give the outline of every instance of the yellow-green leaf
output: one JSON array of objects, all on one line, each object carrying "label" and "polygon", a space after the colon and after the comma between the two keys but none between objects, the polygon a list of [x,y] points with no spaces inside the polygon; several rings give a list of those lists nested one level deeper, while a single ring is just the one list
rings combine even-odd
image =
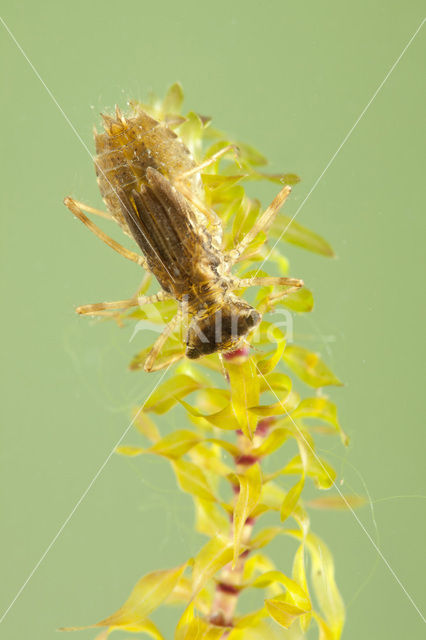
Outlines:
[{"label": "yellow-green leaf", "polygon": [[262,477],[259,464],[255,463],[247,469],[244,474],[238,474],[238,478],[240,486],[240,490],[236,502],[234,513],[233,527],[234,533],[234,544],[233,567],[236,564],[240,551],[241,544],[243,540],[243,534],[246,521],[259,501],[262,485]]},{"label": "yellow-green leaf", "polygon": [[300,182],[300,177],[293,173],[277,174],[273,174],[265,172],[253,172],[252,177],[259,179],[268,179],[266,180],[282,185],[294,185]]},{"label": "yellow-green leaf", "polygon": [[327,257],[334,257],[334,251],[326,240],[316,233],[310,230],[293,220],[288,216],[280,214],[271,227],[269,233],[274,237],[279,237],[283,240],[289,243]]},{"label": "yellow-green leaf", "polygon": [[252,359],[247,359],[236,364],[232,361],[226,361],[225,365],[229,375],[231,390],[231,402],[233,411],[239,425],[244,434],[250,439],[252,439],[258,421],[256,416],[248,411],[248,407],[257,406],[259,401],[259,385],[256,367]]},{"label": "yellow-green leaf", "polygon": [[[165,640],[163,635],[160,632],[154,623],[148,619],[145,620],[133,625],[129,625],[122,627],[121,626],[115,627],[109,627],[104,634],[105,639],[112,631],[119,630],[134,633],[144,633],[148,635],[155,640]],[[102,635],[98,637],[94,640],[103,640]]]},{"label": "yellow-green leaf", "polygon": [[326,496],[313,499],[308,502],[307,505],[312,508],[327,510],[348,510],[358,508],[362,506],[366,503],[366,498],[358,495],[336,495],[334,496]]},{"label": "yellow-green leaf", "polygon": [[183,460],[174,460],[172,464],[176,474],[179,485],[182,490],[205,500],[216,500],[211,488],[202,470],[198,466],[191,462]]},{"label": "yellow-green leaf", "polygon": [[[179,340],[178,340],[173,336],[167,340],[159,355],[156,360],[156,366],[165,366],[174,362],[175,362],[184,357],[185,353],[185,345]],[[138,370],[142,369],[151,350],[152,346],[149,346],[141,351],[136,355],[133,358],[129,366],[131,370]]]},{"label": "yellow-green leaf", "polygon": [[201,436],[189,430],[177,430],[166,436],[151,447],[146,451],[149,452],[173,459],[178,459],[203,440]]},{"label": "yellow-green leaf", "polygon": [[161,439],[160,433],[156,425],[152,419],[138,408],[134,413],[134,425],[139,432],[143,435],[149,440],[154,443]]},{"label": "yellow-green leaf", "polygon": [[263,418],[286,414],[290,411],[286,406],[286,401],[288,397],[290,392],[286,390],[284,393],[280,394],[281,396],[278,402],[272,404],[266,405],[260,405],[249,408],[249,412],[256,416]]},{"label": "yellow-green leaf", "polygon": [[293,372],[304,382],[310,386],[317,388],[328,385],[340,385],[342,384],[321,359],[318,354],[311,352],[303,347],[292,345],[288,345],[284,352],[283,359]]},{"label": "yellow-green leaf", "polygon": [[272,372],[280,361],[283,355],[286,346],[286,342],[284,334],[277,328],[275,327],[272,333],[271,338],[275,341],[276,345],[275,351],[273,353],[270,357],[260,361],[256,364],[259,371],[262,375],[266,375]]},{"label": "yellow-green leaf", "polygon": [[261,166],[265,165],[269,162],[264,155],[252,146],[242,142],[238,142],[239,156],[240,160],[244,163],[255,166]]},{"label": "yellow-green leaf", "polygon": [[193,407],[185,401],[180,400],[180,404],[194,417],[204,419],[208,422],[216,427],[227,430],[232,430],[234,431],[240,428],[240,426],[230,403],[222,409],[216,412],[209,414],[205,414]]},{"label": "yellow-green leaf", "polygon": [[[271,625],[266,609],[264,607],[259,613],[258,611],[259,616],[257,620],[252,616],[244,616],[247,620],[247,625],[243,628],[234,628],[230,633],[228,640],[283,640],[282,629]],[[292,635],[285,639],[288,640],[304,640],[300,635]],[[237,618],[236,625],[239,625],[240,619]],[[260,619],[267,617],[267,620]]]},{"label": "yellow-green leaf", "polygon": [[185,374],[178,374],[162,383],[151,395],[144,406],[144,411],[153,411],[158,414],[163,414],[176,404],[178,400],[198,389],[201,385],[199,381]]},{"label": "yellow-green leaf", "polygon": [[314,353],[303,347],[299,347],[295,345],[288,345],[283,356],[285,362],[296,375],[308,385],[316,388],[323,387],[327,385],[342,385],[340,381],[321,359],[318,354]]},{"label": "yellow-green leaf", "polygon": [[178,83],[174,83],[168,90],[166,95],[163,101],[163,109],[165,114],[180,114],[183,101],[184,97],[182,86]]},{"label": "yellow-green leaf", "polygon": [[270,571],[275,570],[275,566],[271,559],[267,556],[261,553],[251,553],[244,563],[244,572],[243,574],[244,582],[248,582],[254,579],[254,575],[257,573],[264,573]]},{"label": "yellow-green leaf", "polygon": [[257,534],[251,539],[250,546],[251,549],[258,549],[262,548],[267,545],[278,535],[284,533],[284,529],[280,527],[276,526],[272,526],[264,529]]},{"label": "yellow-green leaf", "polygon": [[314,611],[313,616],[318,626],[319,632],[319,640],[337,640],[341,636],[336,636],[331,630],[323,619]]},{"label": "yellow-green leaf", "polygon": [[235,628],[239,629],[243,629],[248,632],[255,627],[256,627],[258,622],[264,619],[267,615],[265,609],[260,609],[260,610],[253,612],[243,616],[236,619],[235,624]]},{"label": "yellow-green leaf", "polygon": [[232,469],[222,461],[221,453],[219,448],[214,446],[210,447],[201,444],[195,449],[191,450],[189,454],[192,460],[198,467],[203,469],[206,473],[210,472],[215,476],[227,477],[232,471]]},{"label": "yellow-green leaf", "polygon": [[204,125],[203,122],[198,114],[190,111],[185,117],[185,121],[179,128],[179,136],[182,140],[189,148],[193,155],[197,157],[200,152]]},{"label": "yellow-green leaf", "polygon": [[[283,373],[277,372],[273,372],[266,376],[260,376],[260,389],[261,393],[268,392],[274,392],[280,397],[286,398],[288,393],[292,390],[292,382],[291,378],[287,375]],[[291,409],[286,409],[289,411]]]},{"label": "yellow-green leaf", "polygon": [[279,449],[289,437],[289,433],[288,429],[281,427],[277,427],[270,432],[259,446],[252,451],[252,455],[257,457],[261,457],[269,455]]},{"label": "yellow-green leaf", "polygon": [[337,414],[337,409],[335,404],[325,397],[304,398],[292,414],[292,418],[315,418],[324,421],[333,426],[340,435],[342,440],[345,445],[349,445],[349,439],[343,431],[340,425]]},{"label": "yellow-green leaf", "polygon": [[240,455],[240,451],[239,447],[232,443],[218,438],[208,438],[207,441],[217,445],[221,448],[229,453],[233,456],[236,457]]},{"label": "yellow-green leaf", "polygon": [[285,574],[277,570],[272,570],[263,574],[254,580],[251,585],[256,588],[265,588],[277,582],[284,586],[294,605],[306,611],[311,610],[311,603],[309,597],[303,588],[293,580],[285,575]]},{"label": "yellow-green leaf", "polygon": [[120,628],[138,625],[145,625],[145,620],[150,613],[161,605],[173,590],[177,584],[185,569],[188,564],[184,564],[174,569],[156,571],[146,575],[136,584],[128,599],[120,609],[110,616],[93,625],[82,627],[67,628],[66,630],[71,630],[84,629],[94,627],[115,627]]},{"label": "yellow-green leaf", "polygon": [[121,455],[132,457],[138,456],[146,451],[143,448],[135,446],[127,445],[121,445],[116,448],[116,452]]},{"label": "yellow-green leaf", "polygon": [[193,595],[197,594],[216,573],[232,560],[233,554],[233,546],[230,540],[221,536],[216,536],[209,541],[200,551],[195,558],[192,574],[192,583]]},{"label": "yellow-green leaf", "polygon": [[196,616],[195,611],[194,604],[191,602],[184,611],[178,622],[175,632],[174,639],[177,640],[201,640],[203,634],[208,624],[200,617]]},{"label": "yellow-green leaf", "polygon": [[284,297],[279,299],[278,303],[280,306],[284,306],[296,312],[308,312],[312,311],[314,304],[313,294],[308,288],[302,287],[296,291],[289,293]]},{"label": "yellow-green leaf", "polygon": [[[310,600],[305,567],[305,544],[302,542],[295,554],[293,562],[292,576],[294,581],[301,587]],[[312,615],[312,611],[300,617],[300,624],[302,631],[306,632],[310,625]]]},{"label": "yellow-green leaf", "polygon": [[[342,631],[345,619],[345,610],[343,602],[335,581],[334,561],[328,548],[322,540],[316,535],[309,533],[305,539],[307,547],[311,557],[311,577],[316,597],[327,624],[332,634],[331,638],[335,640],[339,639]],[[296,530],[287,531],[288,534],[300,539],[302,538],[302,533]],[[327,634],[322,636],[326,638]]]},{"label": "yellow-green leaf", "polygon": [[223,515],[216,504],[210,500],[203,500],[199,498],[195,498],[196,516],[196,530],[210,537],[220,534],[225,535],[229,530],[230,524],[228,518]]},{"label": "yellow-green leaf", "polygon": [[269,614],[278,624],[286,629],[288,629],[299,616],[307,612],[296,606],[283,601],[277,598],[265,600],[265,605]]},{"label": "yellow-green leaf", "polygon": [[[306,472],[308,476],[312,478],[319,489],[328,489],[334,484],[336,477],[336,473],[330,464],[316,454],[315,452],[308,449],[307,453]],[[304,474],[305,468],[299,455],[296,455],[279,473],[285,474]]]},{"label": "yellow-green leaf", "polygon": [[288,517],[292,515],[298,503],[301,494],[304,487],[305,480],[305,476],[303,474],[300,479],[287,493],[282,504],[280,513],[281,521],[285,521]]}]

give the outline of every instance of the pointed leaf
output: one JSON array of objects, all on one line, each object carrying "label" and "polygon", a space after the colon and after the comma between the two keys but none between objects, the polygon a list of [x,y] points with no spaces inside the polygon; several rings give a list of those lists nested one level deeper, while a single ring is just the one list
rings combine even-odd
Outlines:
[{"label": "pointed leaf", "polygon": [[259,371],[262,375],[266,375],[272,372],[280,361],[283,355],[286,346],[286,342],[285,335],[278,329],[276,327],[271,337],[275,341],[276,345],[275,353],[273,352],[272,356],[257,363],[257,367]]},{"label": "pointed leaf", "polygon": [[[309,599],[309,592],[306,575],[305,564],[305,544],[302,542],[295,554],[293,562],[293,568],[292,575],[293,579],[303,590]],[[306,632],[310,625],[312,615],[312,611],[300,617],[300,624],[302,631]]]},{"label": "pointed leaf", "polygon": [[[322,540],[316,535],[309,533],[306,537],[306,544],[311,556],[311,577],[316,597],[327,624],[332,634],[330,638],[336,640],[340,637],[345,618],[345,608],[340,594],[335,581],[334,572],[334,564],[332,556],[328,548]],[[287,531],[288,534],[300,539],[302,536],[301,532],[295,530]],[[328,638],[324,630],[323,638]]]},{"label": "pointed leaf", "polygon": [[327,257],[334,257],[334,252],[328,242],[319,235],[296,222],[290,217],[280,213],[270,230],[271,237],[280,237],[285,241],[289,243]]},{"label": "pointed leaf", "polygon": [[278,305],[286,307],[296,312],[308,312],[312,311],[314,304],[313,294],[308,288],[302,287],[296,291],[289,293],[283,298],[278,301]]},{"label": "pointed leaf", "polygon": [[178,374],[163,382],[151,395],[148,400],[144,405],[144,411],[153,411],[158,414],[163,414],[176,404],[178,400],[200,388],[201,384],[200,382],[185,374]]},{"label": "pointed leaf", "polygon": [[239,556],[241,543],[243,538],[243,534],[246,521],[257,504],[260,497],[262,485],[262,478],[259,464],[255,463],[243,474],[238,474],[238,478],[240,486],[240,490],[237,499],[234,511],[233,527],[234,531],[234,548],[233,565],[234,567]]},{"label": "pointed leaf", "polygon": [[298,617],[307,612],[302,609],[294,605],[282,601],[277,598],[265,600],[265,605],[269,614],[278,624],[286,629],[288,629]]},{"label": "pointed leaf", "polygon": [[298,503],[301,494],[304,487],[305,480],[305,476],[303,474],[300,479],[287,493],[282,504],[280,514],[282,522],[292,515]]},{"label": "pointed leaf", "polygon": [[[336,473],[329,463],[320,457],[313,451],[307,449],[307,454],[306,471],[307,475],[313,479],[318,489],[327,490],[334,484],[336,477]],[[285,474],[304,474],[305,468],[299,455],[296,455],[279,473]]]},{"label": "pointed leaf", "polygon": [[242,142],[238,142],[239,155],[239,159],[244,163],[255,166],[260,166],[268,164],[268,161],[264,155],[252,146]]},{"label": "pointed leaf", "polygon": [[174,569],[156,571],[146,575],[136,584],[128,599],[120,609],[112,615],[93,625],[82,627],[67,628],[66,630],[71,630],[84,629],[94,627],[125,627],[145,624],[145,618],[163,602],[175,588],[187,565],[185,564]]},{"label": "pointed leaf", "polygon": [[177,460],[172,462],[174,470],[176,474],[179,485],[182,490],[205,500],[216,500],[211,488],[202,470],[198,466],[191,462],[182,460]]},{"label": "pointed leaf", "polygon": [[163,101],[163,110],[165,114],[180,114],[183,102],[184,96],[182,86],[178,83],[174,83],[169,89]]},{"label": "pointed leaf", "polygon": [[201,618],[196,616],[194,605],[192,601],[184,611],[176,627],[174,638],[176,640],[201,640],[204,632],[208,624]]},{"label": "pointed leaf", "polygon": [[209,541],[200,551],[195,558],[192,575],[192,587],[194,595],[200,591],[213,576],[232,560],[233,554],[233,547],[231,542],[228,538],[224,538],[219,535]]},{"label": "pointed leaf", "polygon": [[317,388],[328,385],[343,385],[325,364],[317,354],[311,352],[303,347],[292,345],[288,345],[284,353],[283,359],[293,372],[300,377],[302,381],[311,386]]},{"label": "pointed leaf", "polygon": [[196,514],[196,528],[199,532],[211,537],[221,534],[226,536],[230,526],[229,519],[223,515],[216,504],[214,502],[195,498]]},{"label": "pointed leaf", "polygon": [[265,588],[277,582],[284,586],[288,594],[291,598],[293,604],[302,609],[308,611],[311,609],[311,603],[309,597],[304,589],[296,582],[281,572],[276,570],[272,570],[261,575],[252,582],[251,586],[257,588]]},{"label": "pointed leaf", "polygon": [[262,548],[267,545],[278,535],[284,533],[284,528],[276,526],[266,528],[261,531],[251,539],[250,546],[251,549],[258,549]]},{"label": "pointed leaf", "polygon": [[261,444],[257,448],[253,449],[252,454],[257,457],[261,457],[269,455],[277,450],[287,441],[289,436],[289,431],[285,428],[279,427],[272,430],[266,437]]},{"label": "pointed leaf", "polygon": [[338,420],[337,411],[335,404],[325,397],[314,397],[312,398],[307,398],[302,400],[292,414],[292,417],[297,418],[315,418],[324,421],[333,426],[340,435],[343,442],[346,447],[349,443],[349,439],[343,431]]},{"label": "pointed leaf", "polygon": [[189,430],[177,430],[166,436],[151,447],[146,451],[149,452],[173,459],[178,459],[202,441],[202,437],[195,433]]},{"label": "pointed leaf", "polygon": [[[133,633],[144,633],[148,635],[155,640],[165,640],[163,635],[160,632],[154,623],[148,619],[145,620],[133,625],[129,625],[122,627],[109,627],[106,633],[109,635],[109,633],[115,630],[120,630]],[[99,640],[101,640],[102,636],[103,635],[99,636]],[[107,636],[105,634],[105,639]],[[98,640],[98,638],[94,639]]]},{"label": "pointed leaf", "polygon": [[159,431],[153,420],[148,416],[140,409],[134,411],[134,425],[139,432],[143,435],[149,440],[154,443],[161,439],[161,436]]},{"label": "pointed leaf", "polygon": [[[173,336],[167,340],[159,355],[156,360],[156,367],[161,365],[165,366],[184,357],[185,353],[185,347],[180,340],[175,340],[177,339]],[[139,370],[143,369],[146,360],[153,346],[149,346],[138,353],[131,361],[129,367],[132,370]]]},{"label": "pointed leaf", "polygon": [[209,414],[204,414],[181,399],[180,403],[193,417],[202,418],[216,427],[227,430],[238,430],[240,427],[232,407],[230,403],[219,411]]},{"label": "pointed leaf", "polygon": [[133,457],[137,456],[145,452],[145,449],[144,449],[140,447],[128,445],[121,445],[116,448],[116,453],[126,456]]},{"label": "pointed leaf", "polygon": [[365,497],[354,495],[339,495],[337,496],[325,496],[310,500],[306,505],[312,508],[328,510],[345,510],[358,508],[367,503]]},{"label": "pointed leaf", "polygon": [[[193,462],[206,473],[212,472],[213,476],[226,477],[232,472],[232,469],[222,461],[221,451],[215,447],[210,447],[200,444],[197,448],[190,451],[190,456]],[[213,482],[214,478],[212,478]]]},{"label": "pointed leaf", "polygon": [[248,407],[257,406],[259,401],[259,385],[256,366],[251,358],[238,363],[229,360],[224,362],[230,379],[231,389],[231,402],[233,411],[241,429],[246,436],[251,440],[253,436],[258,421],[256,416],[248,411]]}]

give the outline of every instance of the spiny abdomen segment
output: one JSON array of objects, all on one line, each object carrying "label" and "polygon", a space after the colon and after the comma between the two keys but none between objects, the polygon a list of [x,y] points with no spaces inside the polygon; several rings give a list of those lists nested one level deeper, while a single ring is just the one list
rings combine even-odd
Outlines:
[{"label": "spiny abdomen segment", "polygon": [[[99,187],[106,206],[127,233],[129,232],[123,213],[119,195],[121,191],[128,196],[134,189],[139,191],[142,185],[147,184],[146,173],[148,168],[154,168],[171,181],[195,166],[194,159],[186,146],[169,127],[159,122],[137,107],[131,117],[124,117],[117,107],[115,117],[103,115],[105,133],[98,134],[95,130],[95,139],[96,151],[95,166]],[[189,186],[196,192],[199,188],[199,177],[195,175],[188,179]]]}]

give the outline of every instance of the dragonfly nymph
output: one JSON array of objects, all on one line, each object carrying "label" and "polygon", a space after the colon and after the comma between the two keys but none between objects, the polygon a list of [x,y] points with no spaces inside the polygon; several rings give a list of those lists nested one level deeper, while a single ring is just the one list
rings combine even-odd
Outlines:
[{"label": "dragonfly nymph", "polygon": [[[115,117],[104,116],[104,132],[95,134],[96,154],[95,165],[100,191],[109,213],[105,213],[69,198],[64,199],[66,206],[108,245],[153,274],[161,286],[160,292],[151,296],[134,296],[130,299],[82,306],[77,309],[80,314],[97,315],[111,309],[124,309],[174,298],[178,303],[178,311],[155,342],[144,364],[145,371],[150,371],[165,367],[169,362],[156,363],[157,357],[168,338],[184,318],[188,318],[185,355],[192,359],[216,352],[227,352],[238,348],[261,321],[261,313],[233,292],[251,286],[286,286],[286,293],[302,287],[302,280],[284,277],[267,277],[237,278],[230,270],[260,231],[267,231],[291,190],[289,186],[285,186],[242,239],[230,250],[224,251],[221,220],[214,210],[205,205],[201,174],[202,170],[233,149],[231,145],[225,147],[200,164],[196,163],[189,149],[170,127],[147,114],[142,108],[136,105],[132,114],[126,118],[117,107]],[[97,214],[114,219],[127,235],[131,236],[140,248],[142,255],[129,250],[108,236],[87,217],[84,212]]]}]

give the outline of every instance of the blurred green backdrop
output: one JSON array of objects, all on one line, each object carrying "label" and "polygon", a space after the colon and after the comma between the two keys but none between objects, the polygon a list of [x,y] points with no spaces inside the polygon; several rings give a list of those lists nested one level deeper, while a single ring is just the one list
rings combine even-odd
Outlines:
[{"label": "blurred green backdrop", "polygon": [[[131,407],[146,397],[159,375],[128,372],[127,363],[139,345],[129,342],[131,330],[75,317],[76,304],[128,297],[138,284],[140,272],[93,237],[61,204],[66,194],[100,205],[91,158],[5,29],[0,27],[2,105],[2,342],[2,557],[1,608],[5,611],[128,425]],[[294,213],[423,19],[421,1],[280,1],[152,2],[129,0],[123,5],[109,1],[3,1],[2,16],[87,146],[92,150],[92,127],[100,111],[133,97],[144,99],[151,89],[162,95],[171,83],[180,79],[186,94],[185,108],[213,115],[216,125],[257,146],[271,159],[273,170],[295,171],[303,177],[286,206],[286,213]],[[339,471],[346,491],[369,492],[373,504],[357,514],[416,603],[421,607],[425,568],[420,551],[424,540],[424,452],[421,425],[424,401],[419,379],[424,361],[421,263],[424,252],[423,182],[420,129],[422,112],[421,61],[425,53],[425,30],[419,33],[298,216],[298,221],[322,233],[332,244],[339,259],[327,260],[289,246],[292,276],[303,277],[315,294],[316,307],[311,317],[295,324],[306,346],[320,351],[346,385],[333,394],[352,444],[346,453],[337,443],[326,454]],[[57,638],[58,626],[94,622],[117,608],[142,573],[181,562],[198,549],[202,538],[192,532],[192,501],[177,490],[167,463],[149,457],[131,462],[113,455],[5,618],[1,635],[9,640]],[[313,528],[324,537],[335,555],[338,581],[349,609],[344,639],[421,638],[422,619],[351,513],[313,513]],[[156,618],[169,639],[176,611]],[[282,539],[271,546],[276,562],[285,552]],[[275,193],[271,185],[260,194],[266,203]],[[75,637],[87,639],[97,634],[88,630]],[[173,419],[178,426],[183,414],[175,413]]]}]

